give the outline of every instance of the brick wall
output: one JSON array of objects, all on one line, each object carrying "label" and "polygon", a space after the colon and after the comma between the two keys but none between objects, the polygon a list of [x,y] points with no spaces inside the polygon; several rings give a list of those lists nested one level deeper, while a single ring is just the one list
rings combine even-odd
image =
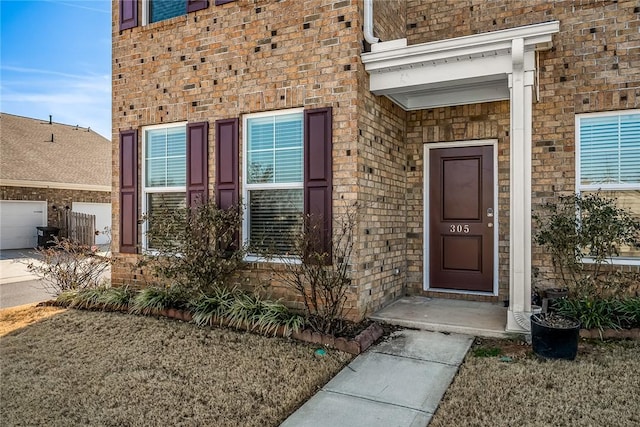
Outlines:
[{"label": "brick wall", "polygon": [[[407,5],[406,32],[409,44],[413,44],[492,31],[555,20],[560,21],[560,33],[553,35],[553,49],[539,53],[539,98],[533,107],[533,169],[532,173],[533,209],[557,196],[575,191],[575,114],[640,108],[640,6],[637,1],[561,1],[557,2],[500,0],[494,1],[472,0],[449,2],[422,0],[408,0]],[[508,166],[501,165],[500,178],[501,205],[500,248],[500,287],[502,296],[506,287],[508,254],[507,235],[508,204],[505,198],[508,193]],[[533,265],[540,268],[542,276],[550,276],[550,259],[543,255],[540,248],[534,247]],[[508,161],[508,139],[502,135],[483,132],[487,137],[505,139],[501,144],[500,160]],[[439,116],[457,116],[460,106],[436,111]],[[409,260],[421,250],[420,243],[409,242]],[[441,129],[455,126],[455,121],[447,118],[437,127]],[[482,105],[481,110],[488,111],[493,107]],[[410,140],[412,124],[410,119],[408,134]],[[414,280],[409,279],[409,283],[417,283],[418,271]],[[420,153],[413,151],[413,155],[421,159]],[[473,114],[469,113],[469,120],[475,120]],[[422,112],[422,116],[436,113]],[[410,204],[408,211],[414,212]]]},{"label": "brick wall", "polygon": [[[295,108],[333,107],[334,211],[337,215],[355,201],[361,206],[353,267],[354,279],[349,304],[357,316],[370,312],[405,293],[421,294],[423,285],[423,143],[485,138],[498,140],[499,236],[499,297],[491,299],[508,299],[509,104],[504,102],[405,112],[385,98],[370,95],[368,78],[360,59],[362,48],[362,0],[284,0],[279,2],[239,1],[201,11],[120,33],[117,27],[118,2],[114,2],[113,59],[114,186],[117,191],[119,177],[117,147],[118,131],[150,125],[180,121],[213,121],[256,112]],[[574,190],[574,121],[576,113],[638,108],[640,96],[640,11],[636,2],[468,0],[445,2],[421,0],[375,1],[375,33],[384,40],[405,37],[413,44],[556,20],[560,20],[560,33],[553,36],[553,50],[539,53],[539,97],[533,108],[533,206]],[[253,264],[239,280],[240,285],[254,286],[299,304],[264,264]],[[113,268],[113,281],[142,280],[130,268]],[[212,143],[209,152],[209,193],[213,193],[215,155]],[[533,264],[548,269],[548,261],[536,247]],[[113,194],[114,220],[116,225],[119,209],[116,190]],[[116,254],[124,264],[135,261],[135,256]],[[215,141],[214,126],[210,126],[209,141]],[[120,240],[114,226],[114,242]]]},{"label": "brick wall", "polygon": [[373,25],[374,35],[379,38],[381,42],[403,38],[406,34],[407,0],[373,0]]},{"label": "brick wall", "polygon": [[357,280],[359,296],[359,306],[370,313],[403,295],[405,291],[406,263],[406,229],[407,225],[406,206],[406,146],[404,141],[406,113],[386,98],[373,96],[368,89],[368,77],[364,74],[360,84],[360,98],[363,102],[358,121],[358,155],[357,159],[358,201],[361,211],[358,233],[357,256]]},{"label": "brick wall", "polygon": [[[209,121],[209,193],[213,194],[215,182],[215,132],[214,121],[252,113],[302,107],[306,108],[333,107],[334,207],[339,214],[343,201],[355,201],[357,192],[355,179],[358,135],[358,76],[364,72],[358,58],[362,48],[362,19],[358,1],[305,0],[286,0],[278,2],[259,2],[239,1],[220,6],[210,5],[207,9],[161,22],[120,32],[118,28],[118,2],[113,2],[113,87],[114,195],[113,206],[114,224],[118,222],[119,208],[117,193],[119,183],[118,136],[120,130],[139,129],[143,126],[182,121]],[[116,283],[134,279],[128,264],[136,258],[115,253],[124,261],[122,268],[115,266],[112,277]],[[249,269],[252,277],[270,280],[267,273],[256,275],[261,269],[254,267]],[[119,242],[118,230],[114,226],[113,242]],[[242,152],[242,121],[240,127]]]},{"label": "brick wall", "polygon": [[48,226],[59,226],[59,217],[58,210],[53,209],[54,205],[57,209],[63,209],[67,206],[72,207],[73,202],[111,203],[111,193],[109,192],[43,188],[25,187],[0,186],[0,200],[20,200],[47,201],[47,216]]}]

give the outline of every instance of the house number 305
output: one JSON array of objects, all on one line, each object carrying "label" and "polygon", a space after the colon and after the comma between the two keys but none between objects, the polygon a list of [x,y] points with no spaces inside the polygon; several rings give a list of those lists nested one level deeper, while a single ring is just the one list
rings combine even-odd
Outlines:
[{"label": "house number 305", "polygon": [[450,226],[450,232],[453,233],[469,233],[470,229],[468,224],[462,225],[463,224],[459,224],[457,225],[453,224],[451,225]]}]

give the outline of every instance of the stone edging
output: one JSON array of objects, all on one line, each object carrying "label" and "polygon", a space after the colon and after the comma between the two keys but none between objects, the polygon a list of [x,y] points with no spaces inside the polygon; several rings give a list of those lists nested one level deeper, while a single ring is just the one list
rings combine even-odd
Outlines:
[{"label": "stone edging", "polygon": [[379,338],[384,334],[383,328],[379,324],[374,322],[352,339],[348,339],[343,337],[336,337],[312,331],[308,329],[301,331],[292,333],[291,337],[298,340],[311,343],[325,345],[352,354],[357,355],[363,352],[367,349]]},{"label": "stone edging", "polygon": [[[283,327],[279,327],[272,335],[282,337],[289,337],[296,340],[314,344],[318,344],[334,348],[354,355],[358,355],[366,350],[378,339],[383,335],[384,331],[379,324],[374,322],[352,339],[323,334],[307,329],[300,331],[287,333]],[[147,316],[158,316],[165,317],[186,322],[192,322],[192,313],[188,311],[170,308],[147,314]],[[228,326],[229,322],[224,319],[215,318],[211,323],[214,325]],[[64,307],[64,305],[53,300],[40,303],[39,305]],[[104,307],[99,311],[105,311],[129,313],[129,310],[121,310]],[[242,328],[236,328],[250,331],[255,330],[250,326]]]}]

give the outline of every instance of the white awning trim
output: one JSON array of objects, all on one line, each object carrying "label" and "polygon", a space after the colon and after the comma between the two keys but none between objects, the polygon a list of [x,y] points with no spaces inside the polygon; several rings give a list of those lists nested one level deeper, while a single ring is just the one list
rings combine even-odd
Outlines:
[{"label": "white awning trim", "polygon": [[[525,71],[535,70],[535,62],[531,59],[534,51],[549,48],[553,33],[559,32],[559,21],[554,21],[510,29],[408,46],[405,39],[377,43],[370,53],[363,53],[362,58],[365,68],[370,73],[370,89],[374,94],[387,96],[404,109],[411,110],[503,100],[509,99],[507,76],[513,72],[514,65],[525,67]],[[513,40],[522,40],[522,51],[513,53]]]}]

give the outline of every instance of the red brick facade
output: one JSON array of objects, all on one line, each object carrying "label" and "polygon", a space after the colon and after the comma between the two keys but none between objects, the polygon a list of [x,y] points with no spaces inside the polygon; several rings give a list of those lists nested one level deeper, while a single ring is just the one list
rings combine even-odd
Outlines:
[{"label": "red brick facade", "polygon": [[[407,112],[384,97],[374,96],[369,90],[369,77],[359,57],[363,51],[363,0],[285,0],[277,2],[239,0],[218,7],[211,3],[206,9],[153,24],[120,31],[118,3],[113,1],[113,130],[114,152],[113,175],[114,195],[119,191],[118,132],[178,121],[209,122],[209,141],[215,141],[214,120],[236,118],[251,113],[297,108],[333,107],[333,212],[339,214],[346,204],[357,201],[363,208],[357,230],[351,298],[353,317],[364,316],[405,294],[423,294],[424,144],[477,139],[497,139],[499,192],[498,295],[484,296],[458,294],[454,297],[496,301],[509,299],[509,139],[510,109],[507,101]],[[557,20],[561,31],[553,36],[552,48],[539,54],[537,98],[533,106],[533,155],[532,186],[534,207],[560,194],[575,191],[574,122],[577,113],[639,108],[640,102],[640,8],[633,1],[597,1],[567,2],[462,0],[454,2],[409,0],[374,2],[374,32],[384,41],[407,37],[409,45]],[[273,282],[266,267],[252,264],[246,276],[252,285],[273,284],[271,291],[278,296],[288,295]],[[113,196],[113,252],[123,260],[135,260],[135,255],[117,255],[119,203]],[[113,282],[120,283],[133,279],[125,263],[112,271]],[[213,144],[209,151],[209,194],[213,194],[215,180]],[[550,262],[534,248],[534,264],[544,270]]]}]

